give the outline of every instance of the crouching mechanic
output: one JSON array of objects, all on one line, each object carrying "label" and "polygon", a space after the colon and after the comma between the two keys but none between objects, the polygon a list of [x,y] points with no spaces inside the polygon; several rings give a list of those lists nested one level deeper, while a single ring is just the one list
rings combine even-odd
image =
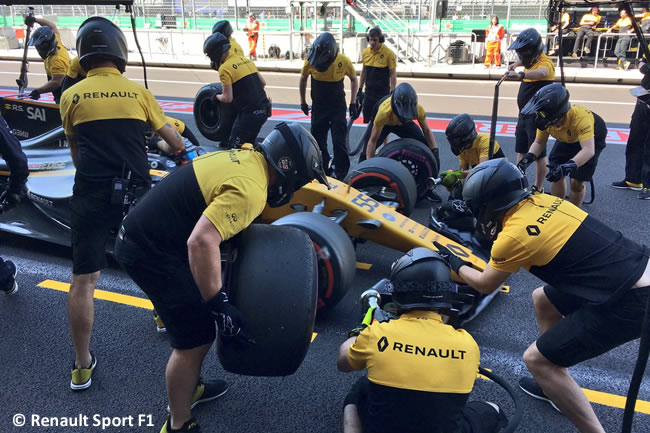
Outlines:
[{"label": "crouching mechanic", "polygon": [[212,69],[217,70],[223,87],[223,93],[216,95],[216,100],[220,103],[231,104],[236,115],[227,146],[231,148],[238,147],[245,143],[255,143],[258,135],[264,123],[271,113],[270,102],[264,90],[266,83],[254,63],[250,60],[232,51],[230,43],[226,36],[217,32],[208,37],[204,42],[203,51],[210,58]]},{"label": "crouching mechanic", "polygon": [[55,24],[42,18],[38,18],[31,16],[25,16],[25,24],[31,26],[36,23],[42,26],[35,30],[30,39],[29,44],[35,47],[39,55],[43,60],[44,66],[48,81],[43,85],[32,90],[30,94],[30,98],[35,100],[39,99],[41,94],[52,92],[55,102],[59,103],[62,93],[61,88],[69,66],[70,58],[68,51],[62,43],[59,32]]},{"label": "crouching mechanic", "polygon": [[435,245],[451,267],[465,282],[484,294],[493,293],[513,273],[524,268],[547,284],[532,291],[532,300],[541,336],[527,348],[522,358],[535,379],[524,378],[519,382],[523,390],[537,398],[551,401],[583,433],[605,433],[584,393],[568,372],[568,368],[640,337],[646,301],[650,293],[650,249],[629,239],[569,202],[554,196],[529,192],[527,179],[515,165],[504,159],[496,159],[477,165],[465,180],[463,198],[478,220],[480,230],[493,239],[489,262],[483,271],[477,270],[440,244]]},{"label": "crouching mechanic", "polygon": [[524,158],[519,161],[518,165],[523,171],[545,152],[549,135],[557,140],[549,156],[549,171],[545,178],[551,183],[551,191],[553,195],[563,198],[566,196],[566,187],[565,176],[570,176],[570,201],[578,207],[583,203],[585,195],[584,183],[593,177],[597,164],[599,155],[606,146],[607,128],[602,118],[584,107],[570,104],[568,91],[559,83],[554,83],[539,90],[522,110],[522,114],[534,116],[534,122],[537,129],[537,135],[529,151]]},{"label": "crouching mechanic", "polygon": [[393,286],[392,300],[398,308],[399,318],[385,321],[377,321],[372,306],[364,320],[368,326],[354,329],[350,338],[340,346],[337,365],[342,372],[367,369],[369,373],[357,381],[345,399],[344,408],[344,433],[375,433],[390,432],[413,433],[429,432],[436,433],[496,433],[507,423],[507,419],[496,404],[476,401],[467,402],[478,372],[480,353],[478,345],[468,332],[444,323],[458,297],[456,285],[451,279],[450,269],[438,253],[425,248],[414,248],[392,265],[390,280]]},{"label": "crouching mechanic", "polygon": [[[416,91],[409,83],[400,83],[391,94],[380,101],[374,119],[368,126],[372,131],[365,150],[365,157],[359,160],[374,157],[378,143],[383,143],[385,138],[392,132],[402,138],[413,138],[428,146],[431,150],[439,167],[440,163],[438,148],[433,134],[427,123],[425,109],[418,103]],[[413,122],[416,118],[420,127]]]},{"label": "crouching mechanic", "polygon": [[63,94],[60,107],[62,123],[76,170],[71,203],[71,236],[73,260],[73,273],[68,299],[68,315],[75,354],[70,385],[72,390],[82,390],[91,386],[91,376],[97,360],[90,350],[90,341],[94,317],[93,295],[100,272],[107,265],[105,245],[110,233],[117,230],[126,210],[125,199],[134,199],[145,193],[151,186],[148,161],[145,150],[145,131],[148,125],[160,135],[173,151],[183,150],[183,140],[168,123],[158,103],[149,91],[123,77],[128,53],[126,40],[120,29],[106,18],[92,17],[82,23],[77,35],[76,45],[81,65],[88,73],[87,78],[71,87]]},{"label": "crouching mechanic", "polygon": [[170,412],[161,432],[201,432],[190,411],[196,404],[217,398],[229,389],[225,381],[202,381],[199,377],[203,361],[216,337],[216,329],[223,337],[231,337],[251,343],[255,336],[247,336],[245,329],[245,320],[222,289],[220,245],[247,227],[262,211],[266,205],[279,206],[287,203],[295,191],[313,179],[327,185],[320,152],[314,138],[298,124],[288,125],[280,123],[254,152],[249,144],[241,148],[207,154],[182,167],[159,184],[134,207],[124,220],[115,247],[116,258],[124,269],[150,298],[167,329],[173,350],[167,365],[166,378]]},{"label": "crouching mechanic", "polygon": [[[458,157],[460,166],[459,170],[453,171],[451,170],[439,173],[442,179],[441,183],[451,191],[456,190],[459,185],[459,181],[465,178],[469,173],[471,168],[489,159],[489,146],[490,136],[487,134],[478,134],[473,119],[467,114],[460,114],[452,119],[445,131],[452,153]],[[506,157],[495,139],[492,159]],[[461,189],[453,194],[454,198],[461,198],[462,192],[462,183],[459,189]]]},{"label": "crouching mechanic", "polygon": [[[355,70],[349,58],[340,53],[334,37],[329,33],[325,32],[318,36],[311,47],[302,69],[299,84],[299,92],[301,108],[305,115],[309,115],[309,107],[306,102],[306,93],[307,79],[311,74],[311,97],[312,103],[311,132],[319,144],[324,159],[326,171],[330,176],[333,172],[339,181],[345,179],[350,166],[346,143],[346,97],[344,89],[344,79],[346,75],[350,78],[351,90],[349,109],[351,117],[357,117],[359,108],[356,102],[358,83]],[[328,150],[328,133],[331,129],[333,157],[334,170],[330,166],[330,156]]]}]

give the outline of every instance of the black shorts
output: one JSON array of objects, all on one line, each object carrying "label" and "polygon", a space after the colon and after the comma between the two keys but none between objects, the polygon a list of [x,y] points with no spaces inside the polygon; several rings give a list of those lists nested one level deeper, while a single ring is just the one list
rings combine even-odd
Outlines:
[{"label": "black shorts", "polygon": [[[580,143],[568,143],[556,141],[549,156],[549,166],[556,166],[565,163],[573,158],[581,149]],[[589,181],[594,175],[597,165],[599,156],[604,146],[595,145],[595,155],[570,176],[570,178],[582,181]]]},{"label": "black shorts", "polygon": [[650,286],[639,288],[631,289],[621,295],[618,299],[601,304],[592,304],[583,299],[576,296],[567,294],[547,284],[544,288],[544,293],[555,307],[564,317],[556,324],[537,339],[536,344],[539,351],[550,361],[554,364],[562,367],[570,367],[585,360],[593,358],[625,343],[639,338],[641,333],[641,325],[647,298],[650,294]]},{"label": "black shorts", "polygon": [[[534,116],[530,115],[523,115],[519,114],[515,132],[515,152],[521,154],[526,154],[529,150],[536,137],[537,129],[534,123]],[[538,159],[544,158],[546,155],[545,149],[538,157]]]},{"label": "black shorts", "polygon": [[118,237],[115,246],[115,256],[122,267],[151,300],[158,314],[164,323],[170,338],[170,343],[173,348],[184,350],[193,348],[212,343],[216,337],[215,321],[210,315],[192,275],[186,255],[160,254],[156,255],[139,247],[135,242],[130,241],[127,236],[125,241]]},{"label": "black shorts", "polygon": [[71,236],[73,259],[73,274],[79,275],[93,273],[101,270],[107,266],[106,251],[106,243],[111,233],[115,233],[123,218],[123,207],[119,205],[111,205],[110,200],[110,195],[106,193],[101,194],[73,195],[70,202],[71,216]]},{"label": "black shorts", "polygon": [[[507,419],[503,412],[497,413],[493,407],[482,401],[470,401],[465,405],[457,431],[461,433],[495,433],[500,431],[507,423]],[[376,433],[367,431],[369,412],[368,398],[370,391],[370,382],[367,376],[364,375],[357,380],[345,398],[344,403],[344,407],[351,404],[356,406],[365,433]]]}]

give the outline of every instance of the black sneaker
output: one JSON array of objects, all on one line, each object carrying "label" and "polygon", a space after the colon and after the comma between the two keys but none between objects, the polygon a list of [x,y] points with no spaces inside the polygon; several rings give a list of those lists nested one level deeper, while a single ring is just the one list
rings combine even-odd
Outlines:
[{"label": "black sneaker", "polygon": [[637,191],[641,191],[643,185],[630,182],[626,180],[621,180],[623,181],[612,182],[611,187],[619,189],[624,189]]},{"label": "black sneaker", "polygon": [[548,402],[554,409],[561,413],[563,412],[557,407],[555,403],[548,398],[539,385],[532,377],[525,377],[519,380],[519,387],[527,394],[534,398]]},{"label": "black sneaker", "polygon": [[200,427],[196,421],[194,417],[190,418],[187,422],[186,421],[180,429],[171,429],[171,417],[169,414],[160,432],[161,433],[201,433]]},{"label": "black sneaker", "polygon": [[18,290],[18,285],[15,279],[17,273],[17,269],[15,265],[12,261],[8,260],[3,263],[10,269],[10,277],[6,280],[8,280],[8,284],[0,289],[8,296],[15,294]]},{"label": "black sneaker", "polygon": [[[204,403],[218,398],[224,395],[229,389],[227,382],[223,380],[207,381],[201,379],[193,394],[191,408],[195,408],[199,404]],[[170,412],[169,405],[166,410]]]},{"label": "black sneaker", "polygon": [[638,195],[638,199],[645,200],[650,200],[650,189],[646,187],[642,188]]}]

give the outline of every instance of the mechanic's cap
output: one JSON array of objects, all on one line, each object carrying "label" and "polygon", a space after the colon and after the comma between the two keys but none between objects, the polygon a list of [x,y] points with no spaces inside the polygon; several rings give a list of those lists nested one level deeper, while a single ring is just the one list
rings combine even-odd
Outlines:
[{"label": "mechanic's cap", "polygon": [[212,29],[212,33],[217,33],[217,32],[222,34],[228,38],[230,38],[233,32],[233,28],[232,27],[228,20],[220,20],[215,23]]},{"label": "mechanic's cap", "polygon": [[222,55],[229,52],[231,45],[229,39],[222,33],[217,32],[210,35],[205,41],[203,47],[204,54],[210,58],[211,62],[211,67],[217,71],[221,63]]},{"label": "mechanic's cap", "polygon": [[55,34],[49,26],[42,26],[35,30],[29,40],[28,45],[36,48],[41,58],[45,59],[55,53],[58,43]]},{"label": "mechanic's cap", "polygon": [[445,132],[452,151],[457,156],[465,150],[471,147],[477,136],[477,134],[474,121],[468,114],[464,113],[453,118],[450,122]]},{"label": "mechanic's cap", "polygon": [[82,23],[77,33],[76,46],[81,67],[86,71],[90,70],[91,62],[97,60],[109,60],[115,63],[118,69],[122,74],[125,70],[128,54],[128,49],[126,39],[121,30],[112,22],[105,18],[96,16],[89,18]]},{"label": "mechanic's cap", "polygon": [[417,94],[414,88],[408,83],[402,82],[394,90],[391,96],[391,108],[400,121],[403,122],[416,118],[418,113],[418,103]]},{"label": "mechanic's cap", "polygon": [[338,47],[333,35],[328,32],[323,32],[315,39],[307,56],[307,62],[314,67],[317,71],[322,72],[326,71],[335,60],[339,52]]}]

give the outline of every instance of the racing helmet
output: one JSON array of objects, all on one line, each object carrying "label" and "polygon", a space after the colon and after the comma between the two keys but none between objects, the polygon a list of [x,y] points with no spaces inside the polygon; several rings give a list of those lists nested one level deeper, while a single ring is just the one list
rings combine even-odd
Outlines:
[{"label": "racing helmet", "polygon": [[571,108],[569,100],[569,93],[564,86],[559,83],[553,83],[539,89],[524,107],[521,111],[522,114],[533,115],[535,116],[534,122],[537,129],[542,130],[546,130],[550,125],[558,124]]},{"label": "racing helmet", "polygon": [[498,158],[481,163],[472,169],[470,173],[466,178],[463,188],[463,198],[477,220],[480,231],[487,239],[493,241],[500,230],[501,218],[506,211],[530,195],[527,178],[515,165],[504,158]]},{"label": "racing helmet", "polygon": [[477,136],[474,120],[469,115],[464,113],[453,118],[450,122],[445,132],[452,151],[457,156],[465,150],[470,148]]},{"label": "racing helmet", "polygon": [[381,29],[379,26],[374,26],[369,29],[368,32],[366,39],[367,39],[368,43],[371,37],[376,37],[378,38],[380,43],[384,43],[385,42],[385,38]]},{"label": "racing helmet", "polygon": [[460,300],[456,284],[452,281],[450,267],[438,252],[423,247],[419,247],[411,250],[392,264],[390,278],[392,286],[392,300],[396,305],[399,312],[404,312],[412,310],[453,310],[456,303]]},{"label": "racing helmet", "polygon": [[322,154],[316,141],[310,133],[297,123],[289,124],[281,121],[257,148],[265,157],[270,166],[276,171],[277,178],[273,185],[269,186],[267,202],[271,207],[281,206],[289,202],[295,191],[314,179],[329,187],[323,164]]},{"label": "racing helmet", "polygon": [[28,45],[35,47],[40,57],[44,59],[54,54],[58,45],[58,42],[55,34],[49,26],[42,26],[35,30],[30,39]]},{"label": "racing helmet", "polygon": [[417,117],[418,111],[418,103],[416,91],[414,89],[409,83],[400,83],[394,90],[391,99],[391,108],[393,112],[402,123]]},{"label": "racing helmet", "polygon": [[332,34],[327,32],[323,32],[315,40],[307,56],[308,63],[314,67],[319,72],[323,72],[327,70],[337,57],[339,50],[336,42]]},{"label": "racing helmet", "polygon": [[91,66],[91,62],[95,60],[109,60],[115,63],[118,69],[122,74],[125,70],[126,64],[128,57],[128,50],[126,38],[120,29],[112,22],[106,18],[95,16],[84,21],[79,28],[77,35],[76,44],[80,65],[85,71],[89,71]]},{"label": "racing helmet", "polygon": [[231,25],[228,20],[220,20],[215,23],[212,29],[212,33],[217,33],[217,32],[222,34],[227,37],[225,38],[230,38],[233,32],[233,29]]},{"label": "racing helmet", "polygon": [[515,50],[522,64],[526,68],[530,68],[536,63],[543,51],[543,44],[541,35],[532,27],[521,32],[517,38],[508,48],[508,50]]},{"label": "racing helmet", "polygon": [[229,52],[231,45],[228,38],[223,33],[215,32],[205,40],[203,48],[204,54],[208,56],[211,61],[210,65],[213,70],[218,70],[221,64],[222,55]]}]

